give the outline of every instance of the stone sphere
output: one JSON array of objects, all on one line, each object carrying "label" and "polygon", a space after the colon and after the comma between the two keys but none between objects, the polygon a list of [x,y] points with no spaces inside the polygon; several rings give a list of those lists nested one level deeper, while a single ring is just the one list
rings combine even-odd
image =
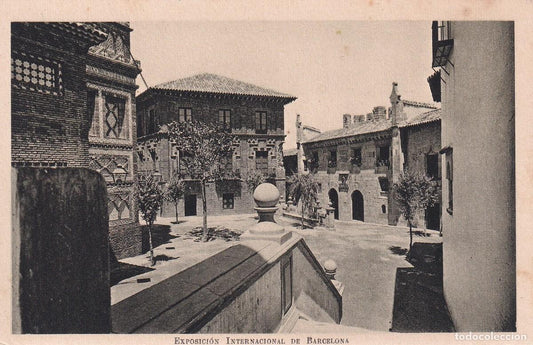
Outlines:
[{"label": "stone sphere", "polygon": [[324,269],[326,272],[327,273],[335,273],[337,269],[337,265],[336,262],[330,259],[329,259],[324,262]]},{"label": "stone sphere", "polygon": [[254,190],[253,197],[256,203],[260,207],[272,207],[276,206],[279,200],[280,196],[279,189],[278,191],[277,187],[270,183],[262,183]]}]

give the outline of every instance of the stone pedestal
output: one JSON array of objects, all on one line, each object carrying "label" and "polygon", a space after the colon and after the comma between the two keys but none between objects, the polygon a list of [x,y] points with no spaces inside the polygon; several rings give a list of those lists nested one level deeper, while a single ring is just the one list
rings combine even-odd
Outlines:
[{"label": "stone pedestal", "polygon": [[239,237],[242,241],[251,240],[264,240],[271,241],[282,244],[292,237],[292,232],[288,232],[280,225],[275,222],[274,216],[278,208],[277,205],[280,197],[279,190],[273,185],[269,183],[263,183],[257,187],[253,194],[254,200],[258,206],[254,208],[259,216],[259,222],[253,226]]},{"label": "stone pedestal", "polygon": [[330,230],[334,230],[335,228],[334,220],[335,214],[334,216],[335,209],[330,205],[327,205],[329,206],[325,208],[326,212],[325,222],[325,227],[329,229]]}]

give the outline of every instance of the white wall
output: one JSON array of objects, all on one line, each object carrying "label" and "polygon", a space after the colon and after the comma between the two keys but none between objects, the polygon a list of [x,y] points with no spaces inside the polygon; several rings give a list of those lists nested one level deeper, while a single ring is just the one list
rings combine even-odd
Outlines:
[{"label": "white wall", "polygon": [[453,320],[458,331],[494,331],[513,330],[516,310],[515,273],[515,245],[514,152],[514,28],[512,22],[452,22],[452,35],[454,45],[450,61],[454,64],[445,66],[450,75],[440,72],[447,83],[443,83],[442,145],[453,147],[453,215],[447,214],[448,198],[448,189],[445,171],[446,164],[443,156],[443,238],[444,292]]}]

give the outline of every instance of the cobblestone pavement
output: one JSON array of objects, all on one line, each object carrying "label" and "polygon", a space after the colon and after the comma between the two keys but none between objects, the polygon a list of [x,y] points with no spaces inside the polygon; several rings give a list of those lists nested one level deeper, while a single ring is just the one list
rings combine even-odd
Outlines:
[{"label": "cobblestone pavement", "polygon": [[[379,331],[386,331],[390,330],[393,311],[396,271],[400,267],[413,267],[404,259],[409,243],[409,228],[354,222],[336,221],[336,229],[333,231],[322,228],[300,230],[296,222],[277,216],[279,222],[288,230],[297,232],[302,235],[310,248],[321,263],[328,259],[333,259],[338,264],[337,279],[345,284],[343,296],[343,318],[340,324]],[[201,226],[202,220],[200,216],[180,218],[180,224],[172,224],[173,218],[159,218],[157,224],[170,225],[171,238],[165,243],[155,249],[155,256],[165,257],[165,261],[159,261],[152,271],[123,280],[111,288],[112,304],[193,265],[218,252],[239,242],[218,239],[205,243],[195,242],[195,237],[189,233],[193,228]],[[209,216],[208,227],[224,227],[239,232],[243,232],[258,221],[252,213],[245,215]],[[429,237],[423,236],[419,231],[414,237],[414,242],[424,242],[437,243],[442,241],[437,232],[428,231]],[[148,257],[144,254],[139,256],[120,260],[124,264],[149,267]],[[136,283],[138,278],[150,278],[150,282]]]}]

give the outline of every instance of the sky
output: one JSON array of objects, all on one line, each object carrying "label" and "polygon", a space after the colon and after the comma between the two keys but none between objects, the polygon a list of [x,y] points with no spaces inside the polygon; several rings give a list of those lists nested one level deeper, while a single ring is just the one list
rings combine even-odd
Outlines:
[{"label": "sky", "polygon": [[[172,22],[132,22],[131,50],[136,60],[140,60],[144,78],[149,86],[202,73],[213,73],[293,95],[297,100],[285,106],[285,131],[287,135],[284,148],[295,148],[295,124],[296,114],[301,114],[304,125],[310,125],[324,131],[342,127],[342,115],[346,113],[355,114],[367,114],[376,105],[390,106],[389,98],[393,80],[399,84],[398,88],[403,99],[432,103],[427,77],[433,73],[431,66],[431,22],[411,21],[249,21],[176,21]],[[139,93],[146,89],[142,80],[138,77]]]}]

